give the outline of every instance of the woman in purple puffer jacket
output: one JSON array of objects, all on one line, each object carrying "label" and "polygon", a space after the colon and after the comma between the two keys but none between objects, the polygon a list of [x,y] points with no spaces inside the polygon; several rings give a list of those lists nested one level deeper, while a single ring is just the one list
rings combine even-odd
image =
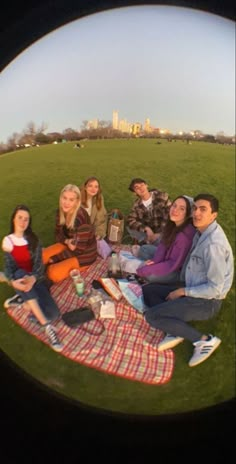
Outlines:
[{"label": "woman in purple puffer jacket", "polygon": [[191,211],[191,204],[189,198],[184,196],[178,196],[173,202],[169,211],[169,218],[163,230],[161,241],[157,247],[152,260],[148,260],[136,270],[137,275],[143,278],[149,282],[169,283],[179,281],[180,271],[191,247],[192,241],[196,231],[192,224]]}]

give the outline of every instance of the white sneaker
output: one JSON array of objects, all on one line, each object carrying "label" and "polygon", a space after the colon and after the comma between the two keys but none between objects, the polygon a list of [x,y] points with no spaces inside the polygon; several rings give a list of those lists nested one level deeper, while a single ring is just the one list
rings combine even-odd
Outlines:
[{"label": "white sneaker", "polygon": [[184,340],[184,338],[180,337],[173,336],[170,334],[166,334],[166,335],[163,340],[159,343],[157,348],[159,352],[160,351],[164,351],[164,350],[172,348],[176,346]]},{"label": "white sneaker", "polygon": [[195,349],[194,347],[194,352],[189,362],[189,366],[192,367],[197,365],[201,363],[207,359],[217,348],[220,345],[221,341],[220,339],[211,335],[212,339],[208,341],[204,340],[201,340],[197,342],[194,343]]},{"label": "white sneaker", "polygon": [[10,307],[14,307],[21,306],[24,302],[21,296],[17,294],[10,298],[6,299],[3,305],[5,309],[8,309]]}]

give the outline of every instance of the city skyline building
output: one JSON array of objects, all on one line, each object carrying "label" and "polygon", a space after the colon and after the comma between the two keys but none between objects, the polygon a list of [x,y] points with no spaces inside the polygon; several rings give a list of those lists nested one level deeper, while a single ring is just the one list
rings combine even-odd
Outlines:
[{"label": "city skyline building", "polygon": [[96,119],[90,120],[88,121],[86,127],[88,129],[97,129],[98,127],[98,118],[94,118]]},{"label": "city skyline building", "polygon": [[[142,129],[142,124],[139,122],[135,122],[135,123],[127,121],[126,119],[120,119],[119,121],[119,115],[117,110],[113,110],[112,121],[112,125],[113,129],[118,130],[124,133],[130,133],[128,134],[138,135],[141,133]],[[148,117],[145,121],[145,123],[147,127],[147,131],[150,130],[150,120]]]},{"label": "city skyline building", "polygon": [[113,112],[112,125],[113,129],[118,130],[119,119],[118,116],[118,112],[117,110],[113,110]]},{"label": "city skyline building", "polygon": [[150,123],[150,119],[148,118],[146,118],[144,125],[144,131],[146,132],[150,132],[151,128]]},{"label": "city skyline building", "polygon": [[[163,136],[165,135],[167,136],[171,134],[171,130],[167,128],[157,127],[152,126],[151,122],[149,117],[145,118],[143,126],[139,121],[134,122],[130,122],[124,118],[119,120],[119,115],[118,110],[113,110],[112,117],[112,128],[121,132],[125,134],[131,134],[136,136],[140,136],[150,134],[154,134]],[[94,118],[94,119],[87,121],[86,129],[98,129],[99,127],[105,127],[104,124],[107,121],[101,121],[102,125],[100,126],[100,121],[98,118]],[[189,130],[189,134],[195,138],[202,138],[204,134],[199,130],[194,130],[190,131]],[[188,133],[183,130],[178,132],[178,135],[183,135]],[[224,135],[224,131],[219,131],[217,135],[222,136]]]},{"label": "city skyline building", "polygon": [[120,131],[122,132],[129,133],[131,132],[131,124],[125,119],[121,119],[118,126]]},{"label": "city skyline building", "polygon": [[142,129],[142,127],[141,123],[137,122],[133,124],[132,127],[132,134],[137,136],[138,134],[139,136]]}]

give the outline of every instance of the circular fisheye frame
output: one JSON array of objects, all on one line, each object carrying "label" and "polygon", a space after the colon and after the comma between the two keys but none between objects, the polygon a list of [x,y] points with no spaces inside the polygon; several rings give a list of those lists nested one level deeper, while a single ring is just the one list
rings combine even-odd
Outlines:
[{"label": "circular fisheye frame", "polygon": [[[33,228],[45,247],[52,244],[59,193],[64,184],[69,183],[80,186],[87,177],[94,174],[100,179],[107,212],[117,206],[127,218],[134,198],[127,188],[132,177],[146,178],[150,187],[159,187],[175,198],[184,187],[184,194],[194,196],[195,190],[189,182],[194,169],[184,178],[194,156],[201,165],[198,172],[203,173],[208,162],[211,170],[213,149],[222,150],[219,155],[226,160],[227,182],[232,183],[230,162],[233,148],[227,137],[235,138],[229,121],[224,133],[224,120],[211,121],[205,130],[197,127],[197,100],[203,98],[198,85],[212,93],[220,87],[207,88],[201,72],[195,78],[190,70],[200,58],[206,67],[213,58],[211,44],[213,31],[217,44],[222,29],[226,38],[231,37],[231,20],[235,20],[231,2],[189,2],[183,5],[154,2],[86,2],[60,1],[55,3],[41,0],[36,7],[33,1],[6,10],[0,34],[1,103],[2,121],[0,130],[1,196],[1,238],[9,234],[9,216],[18,202],[27,203],[33,214]],[[85,444],[88,433],[113,445],[119,443],[133,446],[137,443],[153,446],[153,427],[161,437],[160,453],[167,445],[171,434],[174,447],[185,442],[182,431],[189,442],[198,442],[215,433],[217,415],[225,425],[225,411],[231,415],[233,381],[223,374],[225,367],[233,369],[225,350],[224,330],[230,331],[233,297],[227,298],[223,310],[213,323],[206,321],[206,327],[220,333],[223,342],[210,359],[193,369],[188,368],[193,346],[187,341],[174,348],[159,353],[157,347],[163,338],[163,333],[149,326],[143,313],[136,308],[142,297],[143,278],[131,273],[125,277],[128,288],[126,299],[116,300],[103,287],[101,278],[108,276],[109,259],[99,259],[83,270],[83,294],[77,295],[71,277],[57,283],[47,278],[47,289],[58,305],[61,315],[79,307],[91,307],[87,302],[102,299],[115,302],[115,317],[103,317],[102,322],[105,330],[96,330],[96,317],[91,331],[88,321],[76,327],[64,326],[62,316],[53,322],[51,337],[47,338],[38,321],[22,304],[3,304],[15,298],[13,289],[3,273],[1,285],[2,320],[0,335],[0,361],[3,374],[2,386],[6,391],[17,422],[17,431],[25,410],[34,424],[37,416],[39,428],[54,415],[59,425],[62,417],[73,425],[78,424]],[[224,179],[217,171],[210,189],[217,194]],[[211,130],[222,137],[214,142],[196,140],[196,134],[212,136]],[[181,38],[181,45],[185,51],[178,49],[178,35],[172,36],[178,22],[187,36]],[[154,139],[139,132],[147,123],[156,130]],[[124,251],[136,243],[124,230]],[[201,121],[207,125],[207,111],[217,113],[209,104]],[[119,282],[108,277],[107,286],[118,286]],[[221,225],[231,222],[226,209]],[[162,130],[162,108],[172,107],[171,113],[164,113]],[[114,127],[114,112],[120,129],[126,127],[125,132]],[[209,160],[201,155],[206,143]],[[223,43],[219,61],[223,60],[226,50]],[[162,89],[157,100],[154,94],[158,86]],[[201,33],[194,36],[190,30],[196,27]],[[206,41],[203,50],[200,37],[205,34]],[[175,164],[174,149],[182,165]],[[172,83],[178,79],[179,94]],[[221,80],[228,73],[221,68]],[[186,111],[178,115],[177,107]],[[166,31],[171,39],[167,44]],[[1,272],[4,264],[2,251]],[[120,243],[114,251],[120,252]],[[222,193],[222,203],[227,201]]]}]

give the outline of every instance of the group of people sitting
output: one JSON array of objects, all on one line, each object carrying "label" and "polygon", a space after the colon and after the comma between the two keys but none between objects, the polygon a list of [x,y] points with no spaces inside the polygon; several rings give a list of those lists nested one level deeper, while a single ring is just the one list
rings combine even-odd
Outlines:
[{"label": "group of people sitting", "polygon": [[59,310],[50,293],[50,284],[66,279],[72,269],[85,269],[97,259],[97,240],[106,236],[107,220],[107,215],[99,182],[95,177],[89,177],[80,188],[72,184],[68,184],[61,190],[59,198],[59,206],[55,215],[55,244],[44,249],[39,239],[32,229],[32,218],[29,208],[23,204],[17,205],[12,214],[10,221],[10,233],[3,238],[2,245],[4,256],[5,269],[1,276],[1,280],[10,284],[16,292],[15,296],[6,300],[4,304],[5,309],[13,305],[23,304],[25,309],[29,310],[29,316],[30,320],[41,324],[44,328],[53,349],[60,352],[64,347],[58,339],[55,329],[51,323],[60,316]]},{"label": "group of people sitting", "polygon": [[[139,178],[134,178],[128,188],[137,196],[126,219],[127,231],[136,243],[132,250],[142,261],[136,272],[144,281],[142,288],[145,305],[144,317],[150,325],[163,331],[165,336],[158,346],[158,351],[172,348],[186,339],[194,344],[194,352],[189,362],[190,367],[202,362],[212,354],[221,342],[219,338],[210,334],[203,334],[188,324],[189,321],[208,320],[219,312],[223,300],[232,286],[233,276],[233,256],[231,247],[223,230],[216,221],[219,205],[217,198],[207,193],[199,194],[193,198],[181,195],[171,202],[168,194],[157,189],[149,189],[146,180]],[[56,243],[43,249],[39,240],[32,230],[30,211],[26,205],[18,205],[13,212],[11,219],[10,234],[3,239],[2,246],[5,262],[5,279],[16,291],[17,295],[5,302],[5,308],[14,302],[23,303],[30,311],[30,317],[44,327],[53,350],[59,351],[63,349],[52,323],[59,315],[59,310],[50,293],[50,284],[67,278],[71,269],[82,269],[92,264],[97,259],[97,240],[106,239],[107,229],[107,214],[100,184],[96,177],[89,177],[80,188],[71,184],[65,186],[60,193],[58,209],[56,213],[55,238]]]}]

